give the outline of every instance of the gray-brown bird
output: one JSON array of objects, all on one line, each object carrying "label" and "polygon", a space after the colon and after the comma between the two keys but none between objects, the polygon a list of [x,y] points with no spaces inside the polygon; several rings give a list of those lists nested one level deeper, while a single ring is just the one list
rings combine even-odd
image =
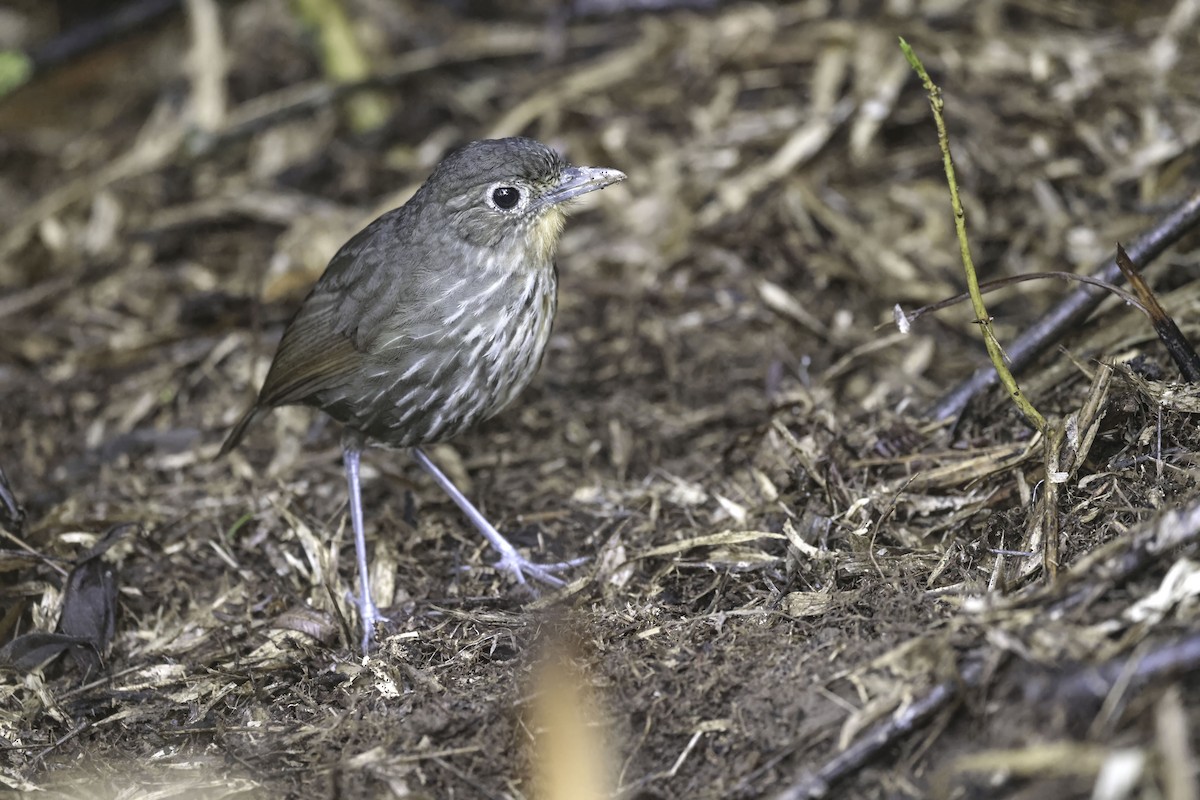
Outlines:
[{"label": "gray-brown bird", "polygon": [[557,587],[564,582],[554,574],[578,562],[538,564],[521,556],[419,448],[454,437],[505,408],[530,381],[542,359],[556,311],[557,279],[554,256],[564,222],[566,201],[625,179],[618,170],[571,166],[546,145],[525,137],[472,142],[446,157],[405,205],[378,218],[350,240],[335,255],[285,331],[258,398],[233,427],[220,451],[222,456],[239,444],[249,426],[277,405],[302,404],[319,408],[344,425],[343,449],[361,592],[355,600],[363,626],[362,650],[368,651],[379,614],[370,592],[359,479],[360,451],[369,444],[408,449],[501,555],[497,566],[525,585],[527,576]]}]

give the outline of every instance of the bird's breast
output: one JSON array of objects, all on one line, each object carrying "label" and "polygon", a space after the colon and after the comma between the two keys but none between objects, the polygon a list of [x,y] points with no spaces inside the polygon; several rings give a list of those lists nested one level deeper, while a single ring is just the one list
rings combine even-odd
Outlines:
[{"label": "bird's breast", "polygon": [[479,372],[486,376],[489,397],[482,418],[490,417],[504,408],[524,389],[538,369],[550,335],[557,302],[556,272],[550,261],[533,268],[528,268],[513,277],[509,293],[501,305],[502,311],[494,321],[487,341],[475,345],[476,351],[481,353],[484,366]]},{"label": "bird's breast", "polygon": [[404,447],[451,438],[495,414],[511,403],[537,372],[551,332],[557,301],[556,275],[552,263],[538,264],[527,258],[516,265],[489,261],[485,269],[449,280],[441,291],[429,297],[419,319],[411,319],[392,335],[381,340],[381,348],[371,356],[372,367],[364,372],[365,383],[352,394],[363,399],[337,415],[344,423],[383,444]]}]

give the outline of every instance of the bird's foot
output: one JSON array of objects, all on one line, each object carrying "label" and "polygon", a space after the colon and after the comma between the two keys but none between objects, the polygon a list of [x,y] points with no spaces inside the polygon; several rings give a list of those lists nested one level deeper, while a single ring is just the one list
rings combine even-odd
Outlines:
[{"label": "bird's foot", "polygon": [[358,611],[363,631],[363,636],[361,644],[362,654],[366,657],[373,641],[377,623],[386,623],[391,620],[381,613],[372,598],[368,595],[363,597],[357,596],[348,591],[346,596],[348,601],[354,604]]},{"label": "bird's foot", "polygon": [[588,558],[578,558],[567,561],[548,563],[540,563],[532,561],[519,554],[515,548],[505,539],[500,539],[501,544],[493,543],[502,556],[494,565],[496,569],[509,574],[519,584],[523,586],[535,597],[539,592],[527,581],[526,576],[556,589],[565,586],[566,582],[556,574],[580,565],[586,562]]},{"label": "bird's foot", "polygon": [[471,503],[419,447],[413,447],[412,453],[417,462],[427,471],[471,521],[476,528],[501,556],[494,566],[499,570],[508,573],[519,584],[536,596],[537,592],[526,580],[527,576],[547,585],[558,588],[567,584],[555,574],[584,563],[587,559],[581,558],[568,561],[545,564],[533,562],[520,555],[515,548]]}]

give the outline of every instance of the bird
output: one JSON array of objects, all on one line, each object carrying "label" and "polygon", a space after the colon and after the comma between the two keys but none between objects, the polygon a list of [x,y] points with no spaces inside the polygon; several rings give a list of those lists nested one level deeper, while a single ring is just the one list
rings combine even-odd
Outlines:
[{"label": "bird", "polygon": [[287,326],[257,398],[231,428],[217,456],[225,456],[241,442],[250,427],[277,406],[301,404],[317,408],[341,424],[343,460],[359,578],[359,595],[353,598],[362,626],[362,652],[369,653],[377,623],[386,621],[371,597],[360,485],[360,455],[368,445],[409,451],[501,556],[495,566],[532,591],[526,577],[557,588],[565,583],[557,575],[585,559],[544,564],[527,559],[496,529],[424,452],[423,446],[452,439],[505,409],[531,381],[544,355],[557,307],[557,271],[555,256],[569,201],[627,178],[617,169],[573,166],[549,146],[527,137],[472,141],[444,158],[407,203],[378,217],[340,247]]}]

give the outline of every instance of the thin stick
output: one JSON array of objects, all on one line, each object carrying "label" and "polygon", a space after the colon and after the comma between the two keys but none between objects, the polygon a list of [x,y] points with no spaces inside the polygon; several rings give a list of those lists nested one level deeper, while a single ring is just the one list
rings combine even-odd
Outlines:
[{"label": "thin stick", "polygon": [[[1074,290],[1057,305],[1017,337],[1007,348],[1008,361],[1012,369],[1019,370],[1028,365],[1092,313],[1107,296],[1104,292],[1089,286],[1083,286]],[[1196,190],[1128,247],[1128,255],[1134,264],[1142,269],[1200,223],[1200,190]],[[958,416],[972,398],[995,382],[997,373],[987,367],[982,367],[944,395],[923,415],[934,420],[946,420]],[[1111,257],[1096,267],[1091,276],[1107,282],[1118,282],[1122,279],[1120,270]]]},{"label": "thin stick", "polygon": [[1004,354],[994,334],[990,318],[983,300],[970,251],[965,224],[965,214],[960,198],[942,110],[944,105],[940,87],[933,83],[923,65],[905,40],[900,38],[900,46],[908,62],[920,77],[927,92],[937,128],[939,145],[942,153],[943,164],[947,179],[961,257],[977,322],[980,326],[988,352],[997,375],[1024,416],[1037,430],[1045,432],[1047,428],[1046,421],[1024,396],[1007,365]]}]

